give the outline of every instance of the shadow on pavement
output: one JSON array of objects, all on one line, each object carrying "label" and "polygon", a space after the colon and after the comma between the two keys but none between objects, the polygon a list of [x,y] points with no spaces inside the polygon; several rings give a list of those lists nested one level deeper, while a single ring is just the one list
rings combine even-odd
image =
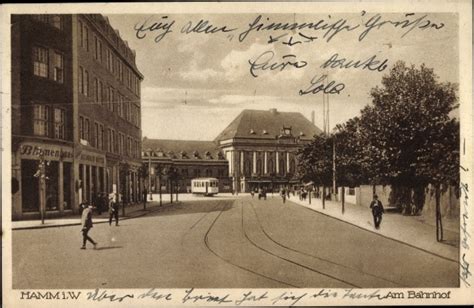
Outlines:
[{"label": "shadow on pavement", "polygon": [[[183,215],[197,213],[205,213],[221,211],[224,204],[231,204],[235,200],[193,200],[191,201],[180,201],[180,203],[171,205],[164,206],[155,211],[150,213],[144,217],[164,216],[171,215]],[[227,207],[223,210],[228,210],[232,207]]]},{"label": "shadow on pavement", "polygon": [[100,247],[100,246],[95,249],[96,250],[103,250],[118,249],[123,248],[123,246],[110,246]]}]

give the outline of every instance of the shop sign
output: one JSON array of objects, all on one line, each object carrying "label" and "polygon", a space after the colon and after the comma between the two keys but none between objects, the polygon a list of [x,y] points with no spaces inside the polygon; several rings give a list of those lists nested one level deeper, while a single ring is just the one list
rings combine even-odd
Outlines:
[{"label": "shop sign", "polygon": [[38,159],[42,154],[45,159],[55,159],[53,160],[65,159],[69,160],[73,159],[73,153],[72,149],[61,147],[60,146],[41,144],[42,145],[32,144],[21,144],[19,152],[22,157],[28,157]]},{"label": "shop sign", "polygon": [[80,156],[80,160],[92,163],[96,163],[103,164],[105,163],[105,161],[104,157],[88,154],[81,154]]}]

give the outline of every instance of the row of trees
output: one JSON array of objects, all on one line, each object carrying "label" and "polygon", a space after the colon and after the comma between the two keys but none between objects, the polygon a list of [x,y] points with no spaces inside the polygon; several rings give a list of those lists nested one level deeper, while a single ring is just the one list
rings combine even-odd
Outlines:
[{"label": "row of trees", "polygon": [[407,214],[415,214],[422,210],[425,199],[425,191],[429,184],[434,188],[436,203],[437,239],[442,240],[442,230],[440,208],[440,192],[450,185],[459,187],[459,121],[452,116],[452,111],[457,108],[456,85],[449,83],[440,83],[433,70],[422,65],[418,69],[414,66],[408,66],[403,62],[397,62],[388,74],[382,78],[382,86],[373,88],[370,93],[373,102],[361,110],[360,116],[350,119],[345,123],[337,126],[332,134],[315,136],[314,140],[299,151],[299,163],[298,170],[303,180],[310,181],[322,186],[330,186],[332,179],[333,147],[335,148],[336,180],[338,186],[358,186],[364,184],[375,184],[391,185],[392,189],[389,202]]}]

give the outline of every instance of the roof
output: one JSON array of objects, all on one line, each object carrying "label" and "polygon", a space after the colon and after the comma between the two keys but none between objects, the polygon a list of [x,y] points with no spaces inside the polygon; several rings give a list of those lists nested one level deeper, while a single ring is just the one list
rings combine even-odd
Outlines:
[{"label": "roof", "polygon": [[150,149],[154,152],[153,157],[161,157],[175,159],[223,159],[222,153],[214,141],[181,140],[159,139],[149,139],[145,137],[142,142],[142,150],[144,154],[143,157],[148,157],[148,152]]},{"label": "roof", "polygon": [[323,132],[299,112],[280,112],[275,109],[265,110],[251,110],[245,109],[215,138],[215,142],[235,138],[273,139],[282,134],[284,128],[291,128],[291,133],[293,137],[299,137],[302,139],[311,139],[315,135]]}]

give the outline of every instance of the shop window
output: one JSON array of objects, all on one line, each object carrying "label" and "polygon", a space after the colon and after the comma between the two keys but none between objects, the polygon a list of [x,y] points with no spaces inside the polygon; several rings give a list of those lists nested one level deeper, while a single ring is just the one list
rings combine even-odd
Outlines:
[{"label": "shop window", "polygon": [[63,194],[64,198],[63,201],[63,205],[65,210],[69,210],[72,209],[71,188],[72,190],[71,183],[72,179],[73,181],[72,172],[72,163],[67,162],[63,162]]},{"label": "shop window", "polygon": [[46,200],[45,205],[47,211],[54,211],[59,210],[58,199],[58,190],[59,192],[58,186],[59,182],[58,179],[59,163],[56,161],[50,161],[49,165],[46,166],[45,170],[47,179],[46,182]]},{"label": "shop window", "polygon": [[49,106],[43,105],[38,105],[34,106],[34,117],[33,130],[35,135],[42,136],[48,136],[49,134]]},{"label": "shop window", "polygon": [[62,83],[64,82],[64,59],[63,55],[57,52],[53,52],[53,69],[54,67],[53,74],[53,80],[57,82]]},{"label": "shop window", "polygon": [[48,64],[48,49],[41,47],[33,47],[33,64],[34,68],[33,69],[34,75],[47,78],[48,76],[49,65]]},{"label": "shop window", "polygon": [[38,160],[21,160],[21,181],[22,203],[22,212],[39,212],[39,199],[38,178],[34,176],[38,169]]},{"label": "shop window", "polygon": [[54,111],[54,138],[59,139],[65,139],[65,112],[64,110],[59,108],[55,108]]}]

